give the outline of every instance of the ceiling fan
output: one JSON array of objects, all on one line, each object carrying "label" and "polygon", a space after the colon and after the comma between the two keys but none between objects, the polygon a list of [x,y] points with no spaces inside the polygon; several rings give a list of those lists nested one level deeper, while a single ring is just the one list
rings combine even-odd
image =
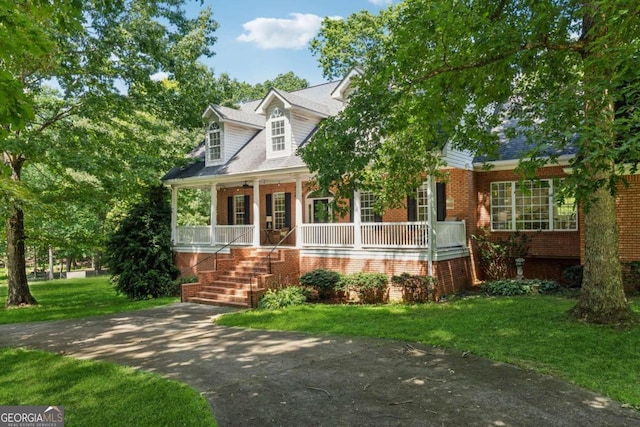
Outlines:
[{"label": "ceiling fan", "polygon": [[244,189],[250,188],[254,188],[252,187],[254,186],[249,184],[245,181],[243,185],[242,184],[242,188],[246,188]]}]

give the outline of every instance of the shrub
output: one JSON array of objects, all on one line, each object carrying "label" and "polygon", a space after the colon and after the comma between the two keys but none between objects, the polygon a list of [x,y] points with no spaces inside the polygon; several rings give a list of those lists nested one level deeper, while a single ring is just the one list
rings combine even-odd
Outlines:
[{"label": "shrub", "polygon": [[503,280],[489,281],[480,286],[480,290],[488,295],[497,296],[512,296],[533,294],[537,293],[544,294],[550,294],[559,292],[560,288],[559,284],[554,281],[550,280],[531,279],[527,280],[519,280],[505,279]]},{"label": "shrub", "polygon": [[411,275],[407,273],[402,273],[401,275],[392,277],[391,282],[403,288],[403,299],[405,302],[414,303],[412,302],[420,303],[435,299],[435,289],[437,285],[437,278],[432,276],[415,275]]},{"label": "shrub", "polygon": [[299,286],[290,286],[276,291],[269,289],[262,297],[259,303],[259,308],[271,310],[284,308],[289,306],[300,305],[306,302],[306,294],[304,289]]},{"label": "shrub", "polygon": [[361,272],[348,275],[344,275],[336,285],[336,288],[348,292],[357,292],[360,302],[365,303],[374,303],[383,302],[386,298],[386,293],[388,281],[388,277],[384,274],[380,273],[367,273]]},{"label": "shrub", "polygon": [[117,292],[125,295],[131,299],[145,299],[150,297],[155,298],[175,294],[176,286],[174,282],[179,273],[173,262],[173,256],[171,248],[171,228],[170,224],[171,210],[168,190],[160,185],[150,189],[147,199],[135,204],[119,224],[116,230],[109,236],[106,248],[108,264],[112,275],[112,282]]},{"label": "shrub", "polygon": [[496,280],[505,279],[514,272],[516,258],[525,258],[529,250],[529,244],[531,237],[518,231],[510,234],[507,239],[492,240],[490,231],[483,227],[480,234],[471,236],[477,243],[479,258],[479,263],[481,268],[489,280]]},{"label": "shrub", "polygon": [[325,298],[332,294],[341,278],[341,274],[337,272],[324,269],[316,269],[302,275],[299,279],[301,285],[312,287],[317,290],[320,297]]},{"label": "shrub", "polygon": [[583,278],[583,265],[575,265],[566,268],[563,272],[563,277],[568,287],[573,288],[577,288],[581,287],[582,282]]}]

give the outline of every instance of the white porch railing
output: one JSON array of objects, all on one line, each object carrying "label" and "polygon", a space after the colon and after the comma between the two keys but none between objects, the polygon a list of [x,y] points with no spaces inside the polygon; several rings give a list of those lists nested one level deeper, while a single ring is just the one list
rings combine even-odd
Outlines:
[{"label": "white porch railing", "polygon": [[206,244],[211,243],[211,226],[179,226],[177,228],[176,239],[178,244]]},{"label": "white porch railing", "polygon": [[463,221],[440,221],[436,223],[435,229],[436,239],[436,247],[440,249],[456,247],[466,247],[466,223]]},{"label": "white porch railing", "polygon": [[[367,248],[428,248],[428,228],[426,222],[398,222],[396,223],[367,223],[361,224],[361,246]],[[211,239],[211,226],[183,226],[177,228],[177,244],[218,244],[253,245],[253,225],[219,225],[215,227],[214,240]],[[297,228],[301,234],[302,247],[355,247],[355,228],[353,223],[330,223],[328,224],[303,224]],[[466,225],[464,221],[444,221],[435,223],[436,248],[441,249],[460,247],[466,247]]]},{"label": "white porch railing", "polygon": [[424,248],[428,247],[428,228],[426,222],[395,222],[393,223],[365,223],[361,225],[362,235],[362,247],[420,247]]},{"label": "white porch railing", "polygon": [[219,225],[215,227],[215,243],[220,244],[249,245],[253,244],[253,233],[254,225]]},{"label": "white porch railing", "polygon": [[177,239],[176,244],[200,245],[207,244],[227,244],[231,243],[235,245],[249,245],[253,244],[253,225],[220,225],[215,227],[215,240],[212,242],[211,233],[211,226],[178,226],[176,235]]},{"label": "white porch railing", "polygon": [[303,224],[300,228],[302,235],[302,241],[304,246],[313,247],[342,247],[346,246],[350,247],[354,245],[354,228],[352,223],[334,223],[324,224]]}]

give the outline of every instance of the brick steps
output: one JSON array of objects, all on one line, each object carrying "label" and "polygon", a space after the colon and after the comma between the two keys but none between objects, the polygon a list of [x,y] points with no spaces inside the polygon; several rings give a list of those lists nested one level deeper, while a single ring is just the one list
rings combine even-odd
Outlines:
[{"label": "brick steps", "polygon": [[[193,297],[188,298],[187,301],[202,304],[250,308],[251,304],[251,295],[253,292],[254,302],[267,290],[263,288],[256,288],[255,279],[258,276],[268,274],[268,266],[263,262],[268,253],[264,251],[258,251],[241,260],[239,260],[231,270],[219,273],[214,281],[203,283],[205,280],[206,273],[200,274],[200,282],[203,285],[200,291]],[[273,254],[274,262],[277,258],[277,254]],[[252,278],[254,282],[253,289],[251,285]]]}]

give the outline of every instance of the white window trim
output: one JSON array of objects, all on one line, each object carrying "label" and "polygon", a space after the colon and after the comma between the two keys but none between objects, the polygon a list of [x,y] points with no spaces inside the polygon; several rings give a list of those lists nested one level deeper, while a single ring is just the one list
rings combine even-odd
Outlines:
[{"label": "white window trim", "polygon": [[[286,111],[282,107],[278,106],[270,110],[269,118],[266,124],[267,138],[267,157],[270,158],[284,157],[291,154],[291,133],[289,117]],[[281,150],[274,150],[274,146],[273,123],[282,122],[283,128],[283,133],[277,137],[284,137],[284,148]]]},{"label": "white window trim", "polygon": [[[537,181],[547,182],[549,190],[547,209],[549,213],[547,220],[548,224],[548,228],[544,229],[517,229],[517,211],[516,194],[518,183],[517,181],[494,181],[490,183],[490,202],[491,204],[489,209],[490,217],[491,230],[496,232],[505,231],[539,232],[537,231],[547,232],[560,231],[558,232],[578,231],[578,217],[577,206],[574,211],[575,219],[575,228],[555,228],[556,217],[555,217],[557,204],[554,199],[554,183],[552,179],[542,179]],[[509,184],[511,193],[510,198],[511,217],[504,221],[510,223],[510,228],[500,228],[496,229],[494,223],[494,212],[493,189],[495,184]]]},{"label": "white window trim", "polygon": [[[374,208],[375,200],[377,196],[374,192],[368,191],[364,191],[360,193],[360,217],[362,223],[375,223],[375,219],[376,215]],[[365,215],[368,218],[365,221]]]},{"label": "white window trim", "polygon": [[[206,151],[205,149],[206,157],[206,165],[216,165],[224,163],[224,134],[223,127],[222,123],[214,121],[209,124],[207,128],[206,139]],[[213,147],[211,145],[211,135],[216,133],[219,135],[219,149],[220,155],[218,159],[211,158],[211,151]]]},{"label": "white window trim", "polygon": [[237,225],[244,224],[245,216],[248,214],[245,211],[244,206],[245,194],[241,194],[239,195],[234,195],[234,202],[233,209],[234,219],[233,223]]},{"label": "white window trim", "polygon": [[[281,229],[285,227],[286,208],[285,197],[285,192],[275,192],[272,196],[272,205],[273,225],[274,229]],[[278,209],[278,203],[281,203],[282,210]]]}]

